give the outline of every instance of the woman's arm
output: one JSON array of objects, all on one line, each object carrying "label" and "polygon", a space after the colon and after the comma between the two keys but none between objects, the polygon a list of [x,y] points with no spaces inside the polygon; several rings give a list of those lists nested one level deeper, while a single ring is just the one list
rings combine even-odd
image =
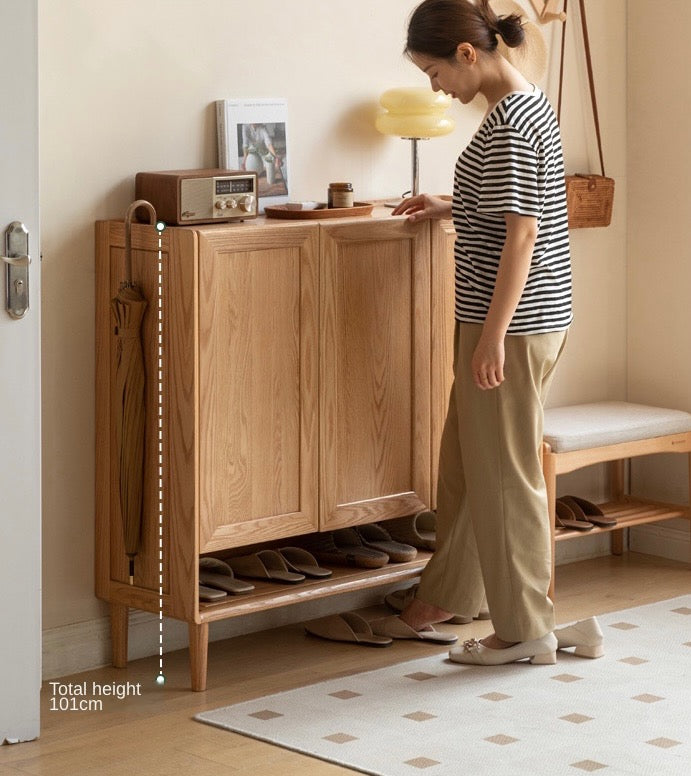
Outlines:
[{"label": "woman's arm", "polygon": [[500,260],[493,296],[478,344],[474,353],[471,365],[474,383],[483,390],[498,387],[504,380],[504,338],[522,295],[530,268],[537,235],[537,218],[506,212],[505,217],[507,230],[506,237]]}]

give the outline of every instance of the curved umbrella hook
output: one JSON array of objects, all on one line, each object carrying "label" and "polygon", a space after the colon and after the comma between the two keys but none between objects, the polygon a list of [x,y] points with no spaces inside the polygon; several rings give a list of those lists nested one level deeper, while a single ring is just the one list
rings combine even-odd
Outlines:
[{"label": "curved umbrella hook", "polygon": [[148,211],[151,226],[156,224],[156,212],[154,206],[146,200],[141,199],[133,202],[127,209],[125,219],[125,285],[132,285],[131,236],[131,230],[132,220],[135,212],[138,208],[143,207]]}]

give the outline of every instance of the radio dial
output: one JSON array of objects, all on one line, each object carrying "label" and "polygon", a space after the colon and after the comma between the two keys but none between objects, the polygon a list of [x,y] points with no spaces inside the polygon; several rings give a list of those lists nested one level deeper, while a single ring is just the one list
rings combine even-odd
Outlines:
[{"label": "radio dial", "polygon": [[233,198],[225,201],[225,206],[230,209],[237,209],[237,201]]},{"label": "radio dial", "polygon": [[253,195],[246,195],[240,203],[240,208],[246,212],[250,212],[253,208],[255,199]]},{"label": "radio dial", "polygon": [[217,200],[215,204],[215,208],[219,210],[222,210],[226,208],[226,202],[221,200]]}]

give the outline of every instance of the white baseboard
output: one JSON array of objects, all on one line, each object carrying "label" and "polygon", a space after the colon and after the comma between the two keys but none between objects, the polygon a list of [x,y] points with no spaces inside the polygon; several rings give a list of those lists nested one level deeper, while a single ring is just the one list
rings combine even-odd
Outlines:
[{"label": "white baseboard", "polygon": [[[43,631],[43,681],[50,680],[109,665],[111,661],[110,620],[105,618],[67,625]],[[210,624],[209,641],[216,641],[254,632],[300,622],[338,612],[365,607],[380,602],[385,594],[399,585],[394,585],[373,590],[364,590],[217,622]],[[129,615],[128,642],[128,659],[133,660],[158,654],[159,644],[159,619],[157,615],[140,611],[131,611]],[[164,617],[164,653],[189,647],[188,624]]]},{"label": "white baseboard", "polygon": [[633,551],[687,563],[691,560],[691,549],[689,528],[680,521],[682,527],[678,528],[671,524],[649,524],[630,528],[629,548]]}]

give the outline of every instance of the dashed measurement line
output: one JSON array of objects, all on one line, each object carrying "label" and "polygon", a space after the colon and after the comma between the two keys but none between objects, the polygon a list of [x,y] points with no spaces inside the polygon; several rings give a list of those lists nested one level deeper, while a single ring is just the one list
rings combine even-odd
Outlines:
[{"label": "dashed measurement line", "polygon": [[157,360],[158,378],[157,385],[158,405],[157,410],[158,420],[157,424],[158,446],[158,533],[159,577],[159,672],[155,683],[162,685],[165,681],[163,670],[163,519],[164,509],[163,486],[164,454],[163,415],[163,311],[163,272],[162,249],[162,234],[165,224],[159,220],[156,225],[158,236],[157,291],[157,319],[158,323],[157,342]]}]

